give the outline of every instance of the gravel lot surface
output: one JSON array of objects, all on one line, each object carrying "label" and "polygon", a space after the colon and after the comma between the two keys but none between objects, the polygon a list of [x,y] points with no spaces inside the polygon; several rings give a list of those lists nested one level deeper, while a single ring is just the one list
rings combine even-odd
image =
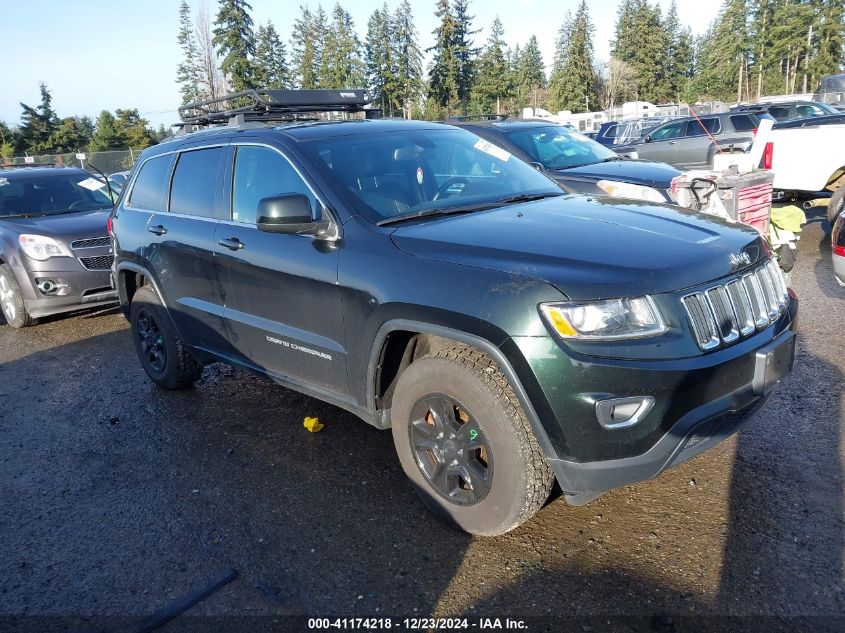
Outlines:
[{"label": "gravel lot surface", "polygon": [[[443,526],[418,501],[399,468],[389,432],[380,432],[340,410],[221,364],[209,367],[195,389],[167,393],[146,380],[131,345],[126,321],[115,310],[53,319],[21,332],[0,324],[0,630],[145,630],[136,623],[234,569],[237,576],[162,630],[232,630],[304,630],[307,621],[284,616],[467,616],[471,625],[482,617],[593,617],[588,623],[565,619],[529,620],[529,630],[594,630],[683,631],[704,628],[742,630],[841,630],[845,627],[843,487],[845,292],[832,278],[827,227],[815,218],[805,229],[792,284],[800,298],[799,350],[795,369],[758,417],[728,442],[652,481],[617,490],[579,509],[557,498],[528,524],[500,538],[474,539]],[[326,428],[313,435],[302,428],[303,416],[318,416]],[[196,616],[238,616],[224,621]]]}]

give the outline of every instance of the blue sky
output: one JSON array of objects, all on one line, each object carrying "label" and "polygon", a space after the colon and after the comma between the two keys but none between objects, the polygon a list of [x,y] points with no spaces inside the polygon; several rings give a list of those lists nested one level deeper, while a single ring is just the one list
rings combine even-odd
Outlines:
[{"label": "blue sky", "polygon": [[[52,92],[54,107],[61,117],[74,114],[95,116],[103,109],[135,107],[154,125],[174,122],[179,98],[174,74],[181,54],[176,42],[178,26],[178,0],[90,0],[71,2],[64,0],[6,0],[0,18],[0,42],[5,53],[0,94],[0,120],[16,125],[20,117],[19,100],[34,106],[39,102],[38,82],[45,81]],[[471,0],[470,7],[475,27],[483,30],[475,36],[478,44],[483,43],[496,14],[502,19],[508,44],[523,43],[533,34],[537,34],[547,66],[551,65],[555,37],[567,11],[574,11],[580,0]],[[255,25],[271,19],[286,42],[301,3],[316,7],[316,0],[251,0]],[[589,7],[596,30],[594,41],[596,57],[607,59],[619,0],[589,0]],[[714,0],[677,0],[680,19],[698,34],[715,18],[720,4]],[[416,25],[424,48],[432,44],[431,31],[436,27],[435,0],[411,0]],[[343,0],[342,4],[352,15],[363,38],[368,17],[384,0]],[[207,1],[212,18],[216,12],[217,0],[188,0],[193,9]],[[323,0],[322,4],[328,11],[334,4],[334,0]],[[665,11],[671,0],[659,0]],[[394,7],[399,0],[388,0],[388,5]]]}]

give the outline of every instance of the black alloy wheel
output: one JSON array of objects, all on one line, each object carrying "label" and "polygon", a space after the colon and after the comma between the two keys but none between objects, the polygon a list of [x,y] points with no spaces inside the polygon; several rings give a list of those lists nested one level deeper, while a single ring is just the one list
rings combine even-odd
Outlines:
[{"label": "black alloy wheel", "polygon": [[461,505],[470,505],[479,502],[489,493],[492,481],[493,467],[492,453],[476,421],[467,408],[450,396],[440,393],[423,396],[413,406],[409,424],[409,436],[412,453],[421,472],[435,491],[451,502]]},{"label": "black alloy wheel", "polygon": [[155,319],[148,310],[143,309],[138,313],[137,320],[137,335],[139,339],[142,352],[151,369],[159,373],[163,373],[167,364],[167,353],[163,335],[159,326]]}]

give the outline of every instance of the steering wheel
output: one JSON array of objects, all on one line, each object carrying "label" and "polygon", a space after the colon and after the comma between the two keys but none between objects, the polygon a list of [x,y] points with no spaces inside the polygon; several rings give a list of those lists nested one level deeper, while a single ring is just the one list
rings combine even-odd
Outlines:
[{"label": "steering wheel", "polygon": [[449,179],[441,186],[439,188],[436,194],[434,195],[433,200],[439,200],[443,194],[445,194],[448,190],[448,189],[457,184],[462,184],[466,185],[470,182],[467,178],[463,177],[454,177]]}]

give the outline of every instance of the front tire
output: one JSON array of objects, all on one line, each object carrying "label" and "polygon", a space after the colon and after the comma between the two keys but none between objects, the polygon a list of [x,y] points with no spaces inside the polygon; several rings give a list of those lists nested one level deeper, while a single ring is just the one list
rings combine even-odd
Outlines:
[{"label": "front tire", "polygon": [[156,293],[148,287],[142,287],[135,291],[130,308],[130,320],[131,332],[136,352],[146,373],[155,384],[166,389],[179,389],[192,386],[202,373],[202,366],[190,352],[179,337],[168,313],[161,303]]},{"label": "front tire", "polygon": [[832,195],[829,201],[827,212],[827,218],[832,228],[837,218],[845,209],[845,184],[842,184]]},{"label": "front tire", "polygon": [[448,523],[473,534],[485,536],[500,535],[527,521],[543,506],[551,491],[554,477],[516,396],[504,376],[491,358],[472,347],[456,346],[427,355],[413,363],[399,377],[391,409],[393,438],[402,467],[425,503]]},{"label": "front tire", "polygon": [[7,263],[0,265],[0,308],[7,323],[14,328],[21,328],[33,325],[36,321],[29,314],[26,309],[20,287],[12,269]]}]

